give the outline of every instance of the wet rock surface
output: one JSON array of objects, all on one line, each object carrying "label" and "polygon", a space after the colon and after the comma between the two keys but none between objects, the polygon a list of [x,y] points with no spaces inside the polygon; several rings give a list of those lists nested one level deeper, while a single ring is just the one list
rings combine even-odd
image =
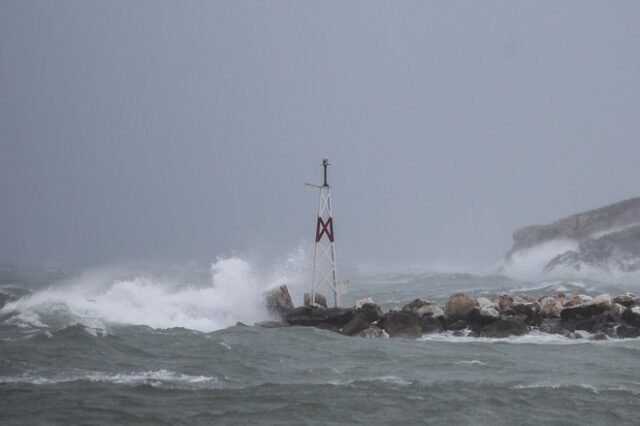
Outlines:
[{"label": "wet rock surface", "polygon": [[268,310],[275,316],[279,318],[282,318],[295,309],[294,305],[287,287],[285,286],[281,286],[270,291],[265,294],[265,303]]},{"label": "wet rock surface", "polygon": [[[520,336],[532,331],[554,334],[570,338],[583,338],[589,332],[591,339],[640,338],[640,306],[636,305],[638,298],[628,292],[614,298],[607,294],[592,297],[583,295],[569,295],[545,296],[537,300],[525,294],[501,295],[493,300],[487,297],[471,298],[463,293],[456,293],[449,298],[444,306],[425,298],[417,298],[408,302],[399,310],[391,310],[385,313],[371,298],[362,299],[351,308],[326,308],[317,304],[290,309],[289,303],[280,303],[288,309],[281,322],[276,321],[257,324],[264,327],[293,326],[305,326],[331,330],[345,335],[369,338],[383,338],[392,337],[417,338],[430,333],[450,332],[456,335],[495,338],[505,338],[511,336]],[[286,300],[287,291],[279,289],[277,300]]]}]

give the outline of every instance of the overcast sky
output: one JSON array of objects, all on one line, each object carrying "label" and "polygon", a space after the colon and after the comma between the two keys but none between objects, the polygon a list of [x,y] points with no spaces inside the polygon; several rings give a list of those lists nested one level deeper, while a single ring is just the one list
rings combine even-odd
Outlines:
[{"label": "overcast sky", "polygon": [[85,265],[142,259],[209,260],[219,255],[260,251],[279,256],[313,239],[318,194],[303,182],[321,180],[321,158],[329,157],[339,257],[344,263],[492,264],[510,247],[512,230],[528,224],[548,222],[572,213],[640,195],[640,1],[564,1],[252,1],[204,2],[162,1],[0,1],[0,260]]}]

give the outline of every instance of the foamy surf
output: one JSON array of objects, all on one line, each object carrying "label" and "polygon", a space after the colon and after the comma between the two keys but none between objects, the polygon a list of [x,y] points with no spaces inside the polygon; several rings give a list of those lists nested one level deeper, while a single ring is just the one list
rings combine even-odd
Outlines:
[{"label": "foamy surf", "polygon": [[163,281],[143,275],[113,281],[104,286],[98,286],[90,279],[52,286],[7,304],[0,312],[5,313],[17,313],[9,320],[14,324],[39,328],[52,328],[59,329],[78,323],[84,325],[88,331],[103,334],[113,324],[143,325],[158,329],[163,329],[180,327],[203,332],[209,332],[225,328],[240,322],[249,324],[270,318],[263,301],[263,291],[280,283],[290,283],[291,277],[281,270],[265,278],[257,273],[248,261],[237,257],[219,259],[210,266],[210,283],[198,284]]},{"label": "foamy surf", "polygon": [[18,384],[49,385],[82,381],[91,382],[99,382],[133,386],[144,385],[148,385],[157,387],[170,384],[185,385],[201,384],[214,385],[219,380],[215,377],[182,374],[164,369],[163,370],[113,374],[109,374],[101,372],[88,372],[47,377],[38,376],[27,374],[16,377],[0,377],[0,384]]},{"label": "foamy surf", "polygon": [[[454,332],[447,332],[422,335],[417,341],[434,342],[468,343],[489,344],[499,343],[516,344],[553,345],[597,344],[618,343],[625,341],[616,339],[598,340],[591,340],[592,334],[585,331],[578,330],[575,337],[569,337],[537,331],[533,331],[521,336],[512,336],[503,338],[474,337],[467,335],[460,335]],[[626,339],[626,341],[633,340],[640,340],[640,339]]]}]

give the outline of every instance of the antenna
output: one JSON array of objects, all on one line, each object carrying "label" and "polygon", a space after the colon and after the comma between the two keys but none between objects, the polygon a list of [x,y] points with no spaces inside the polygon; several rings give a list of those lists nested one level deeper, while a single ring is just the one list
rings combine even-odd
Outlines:
[{"label": "antenna", "polygon": [[331,187],[328,183],[328,169],[329,163],[328,159],[323,159],[322,163],[324,175],[324,181],[323,185],[318,185],[307,183],[305,185],[320,189],[320,194],[319,207],[317,216],[315,242],[313,268],[313,272],[310,295],[310,302],[315,304],[315,295],[318,289],[324,287],[328,287],[334,295],[334,304],[337,308],[339,304],[339,295],[347,291],[348,285],[348,281],[344,284],[339,284],[337,277],[335,247],[335,239],[331,201]]}]

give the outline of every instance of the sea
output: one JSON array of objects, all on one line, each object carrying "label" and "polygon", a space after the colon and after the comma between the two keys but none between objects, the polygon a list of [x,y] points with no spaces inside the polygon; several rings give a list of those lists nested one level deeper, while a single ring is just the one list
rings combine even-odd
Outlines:
[{"label": "sea", "polygon": [[[414,339],[372,339],[349,337],[315,328],[295,327],[267,328],[253,325],[270,318],[261,298],[265,290],[285,283],[299,305],[308,282],[308,268],[295,268],[296,260],[289,259],[272,268],[259,268],[246,258],[229,256],[204,265],[188,264],[168,267],[153,265],[110,266],[70,271],[50,266],[2,265],[0,274],[0,425],[396,425],[640,425],[640,339],[592,340],[588,334],[575,339],[540,333],[502,339],[476,338],[437,333]],[[362,297],[371,297],[385,309],[397,308],[417,296],[443,303],[452,292],[462,291],[475,297],[494,297],[504,292],[533,294],[613,294],[640,290],[640,281],[633,279],[524,279],[497,273],[440,272],[414,269],[384,271],[361,267],[349,269],[351,290],[341,301],[347,307]]]}]

